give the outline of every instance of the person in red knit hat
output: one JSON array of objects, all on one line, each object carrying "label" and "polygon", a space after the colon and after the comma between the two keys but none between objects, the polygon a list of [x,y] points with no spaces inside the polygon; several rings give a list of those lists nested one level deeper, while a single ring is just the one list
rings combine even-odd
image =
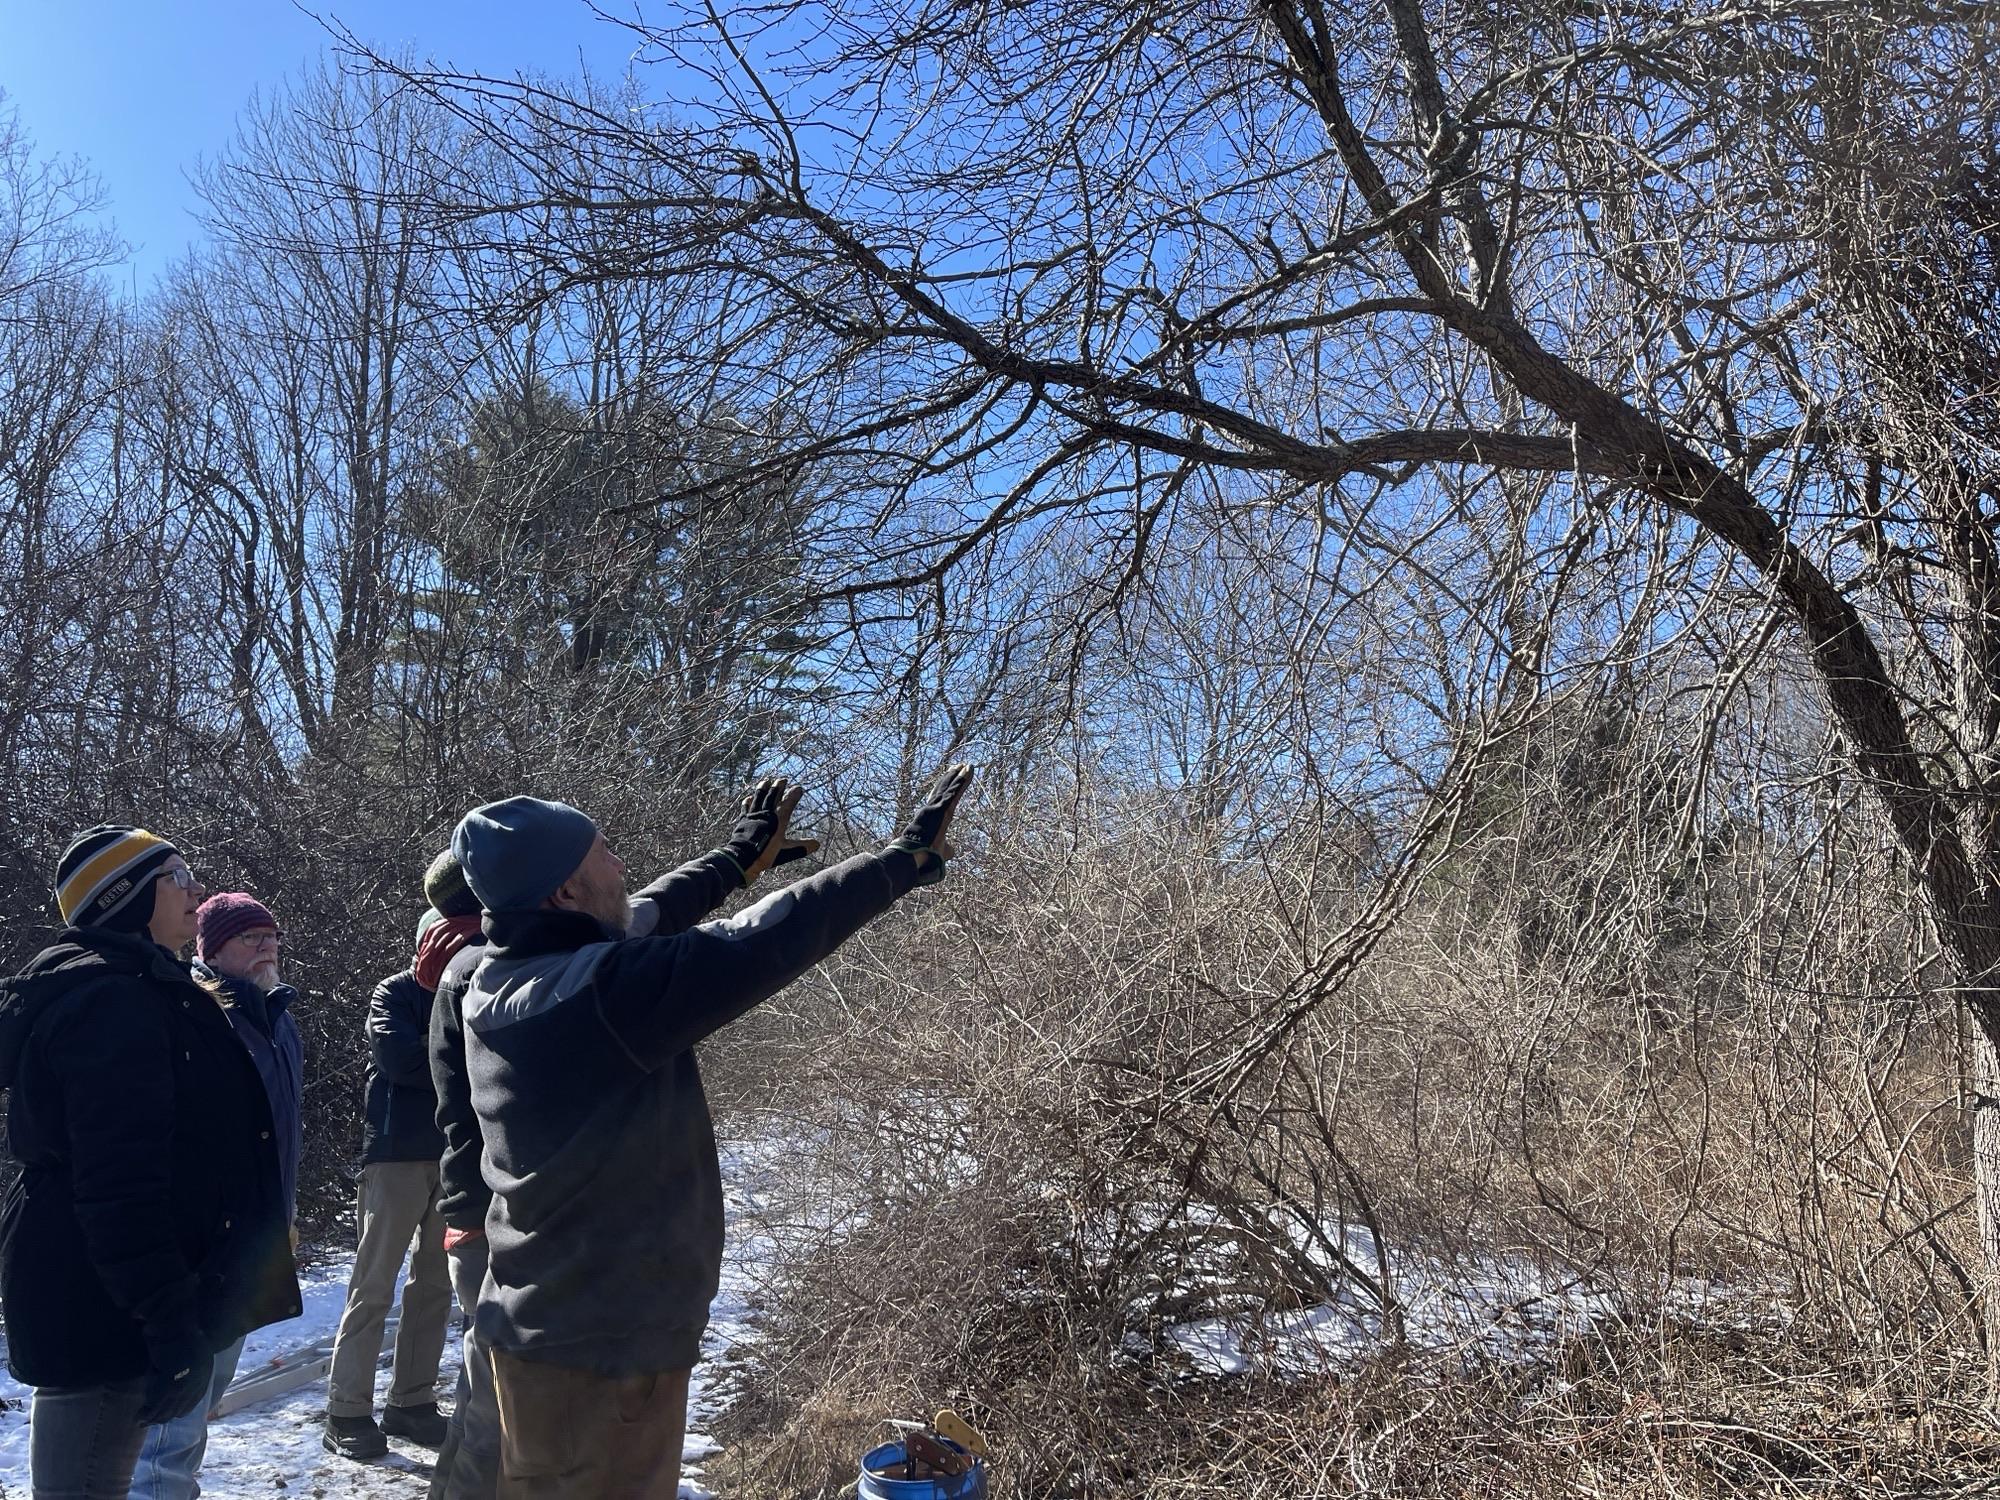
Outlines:
[{"label": "person in red knit hat", "polygon": [[[296,1185],[302,1146],[302,1040],[290,1010],[297,993],[280,979],[281,929],[268,907],[244,892],[225,892],[210,897],[196,910],[194,978],[216,998],[257,1071],[269,1104],[283,1205],[288,1222],[296,1219]],[[130,1500],[191,1500],[201,1492],[197,1479],[205,1453],[208,1415],[232,1381],[244,1343],[241,1338],[217,1351],[207,1399],[179,1417],[149,1426],[130,1485]]]}]

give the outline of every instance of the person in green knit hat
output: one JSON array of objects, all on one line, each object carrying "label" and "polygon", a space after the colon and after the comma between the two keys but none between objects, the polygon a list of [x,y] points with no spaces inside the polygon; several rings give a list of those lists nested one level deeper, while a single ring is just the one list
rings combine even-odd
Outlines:
[{"label": "person in green knit hat", "polygon": [[481,1141],[478,1124],[463,1083],[463,1047],[458,1006],[466,984],[485,947],[478,898],[469,890],[458,857],[449,849],[438,856],[426,874],[424,889],[436,916],[437,950],[446,956],[435,984],[430,1036],[433,1081],[438,1099],[437,1121],[444,1139],[439,1207],[446,1223],[445,1246],[461,1317],[462,1353],[451,1418],[433,1470],[428,1500],[492,1500],[498,1475],[498,1416],[493,1397],[491,1362],[478,1343],[472,1320],[486,1272],[485,1212],[491,1197],[480,1175]]}]

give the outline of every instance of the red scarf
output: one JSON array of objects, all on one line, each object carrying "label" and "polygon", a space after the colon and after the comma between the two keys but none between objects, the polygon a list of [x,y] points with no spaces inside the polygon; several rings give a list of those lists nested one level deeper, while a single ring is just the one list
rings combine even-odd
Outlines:
[{"label": "red scarf", "polygon": [[463,949],[472,938],[481,932],[481,915],[475,914],[442,919],[432,924],[420,939],[413,965],[416,981],[426,990],[435,991],[446,967],[454,956]]}]

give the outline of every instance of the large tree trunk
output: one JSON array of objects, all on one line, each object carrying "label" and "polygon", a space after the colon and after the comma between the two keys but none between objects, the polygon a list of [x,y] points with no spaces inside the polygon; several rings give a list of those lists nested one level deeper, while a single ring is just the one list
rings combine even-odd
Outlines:
[{"label": "large tree trunk", "polygon": [[[1988,1360],[1989,1396],[2000,1395],[2000,1129],[2000,923],[1993,920],[2000,836],[2000,569],[1972,485],[1953,490],[1942,535],[1959,595],[1953,628],[1959,680],[1953,711],[1964,782],[1939,772],[1911,733],[1908,696],[1893,676],[1863,615],[1738,473],[1726,470],[1662,422],[1545,347],[1511,309],[1502,243],[1475,171],[1436,171],[1432,205],[1411,213],[1392,188],[1348,106],[1333,26],[1318,0],[1268,0],[1268,12],[1288,56],[1356,185],[1385,225],[1416,286],[1447,325],[1486,354],[1516,392],[1567,423],[1606,470],[1684,514],[1733,550],[1762,576],[1803,637],[1848,757],[1878,795],[1955,968],[1974,1027],[1973,1161],[1982,1258],[1973,1275]],[[1445,160],[1464,147],[1418,0],[1384,0],[1402,57],[1416,126]],[[1439,251],[1454,226],[1461,239],[1463,270]],[[1964,818],[1967,803],[1989,816]]]}]

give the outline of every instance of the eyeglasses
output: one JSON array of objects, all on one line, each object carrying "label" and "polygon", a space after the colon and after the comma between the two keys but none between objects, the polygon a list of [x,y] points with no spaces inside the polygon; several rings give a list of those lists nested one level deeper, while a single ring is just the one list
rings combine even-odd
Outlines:
[{"label": "eyeglasses", "polygon": [[187,866],[164,869],[159,878],[170,880],[183,891],[193,890],[199,883],[195,873]]},{"label": "eyeglasses", "polygon": [[286,935],[282,929],[273,930],[267,929],[259,931],[238,934],[235,940],[253,947],[276,947],[284,941]]}]

